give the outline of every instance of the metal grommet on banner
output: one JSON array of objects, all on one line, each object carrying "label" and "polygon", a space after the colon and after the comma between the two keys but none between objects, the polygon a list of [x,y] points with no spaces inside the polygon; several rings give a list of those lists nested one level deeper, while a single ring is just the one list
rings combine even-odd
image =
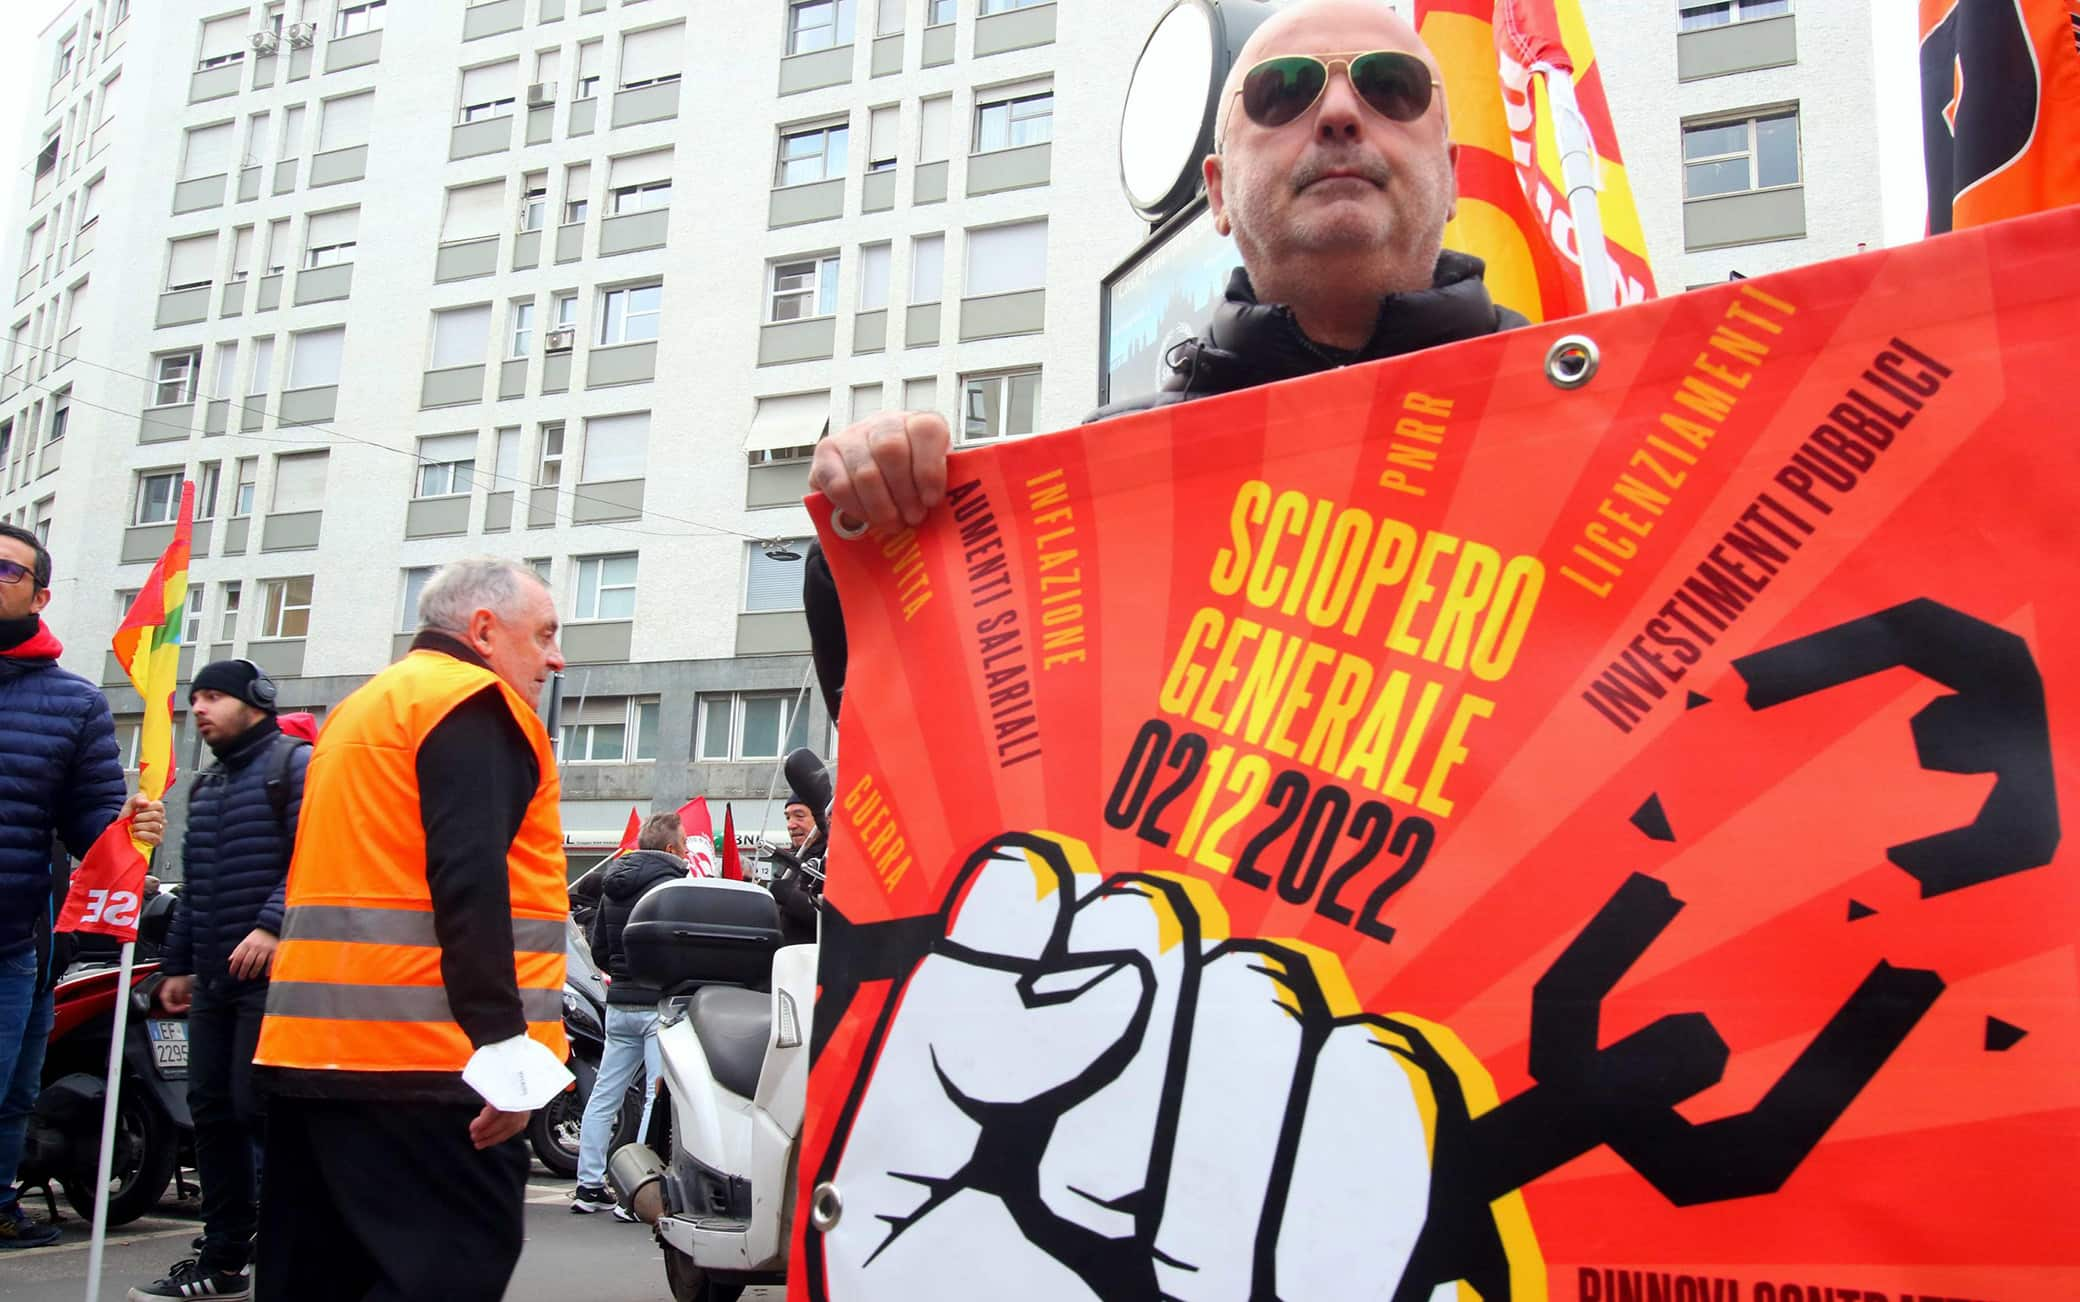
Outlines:
[{"label": "metal grommet on banner", "polygon": [[866,522],[853,523],[843,511],[834,511],[831,517],[831,530],[840,538],[848,541],[859,539],[867,533],[869,526]]},{"label": "metal grommet on banner", "polygon": [[1567,390],[1583,387],[1596,373],[1600,363],[1600,352],[1594,340],[1584,335],[1572,334],[1556,339],[1547,352],[1544,365],[1546,377],[1556,387]]},{"label": "metal grommet on banner", "polygon": [[821,1233],[827,1233],[837,1226],[842,1216],[842,1200],[834,1184],[825,1181],[817,1185],[812,1192],[810,1211],[812,1227]]}]

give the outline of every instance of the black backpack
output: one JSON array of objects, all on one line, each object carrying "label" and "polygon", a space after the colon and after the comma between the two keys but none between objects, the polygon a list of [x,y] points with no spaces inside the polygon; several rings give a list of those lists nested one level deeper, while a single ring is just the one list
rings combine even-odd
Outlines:
[{"label": "black backpack", "polygon": [[265,784],[266,793],[279,828],[286,836],[289,830],[287,820],[291,764],[295,749],[311,745],[308,741],[282,732],[272,740],[267,761],[269,766]]}]

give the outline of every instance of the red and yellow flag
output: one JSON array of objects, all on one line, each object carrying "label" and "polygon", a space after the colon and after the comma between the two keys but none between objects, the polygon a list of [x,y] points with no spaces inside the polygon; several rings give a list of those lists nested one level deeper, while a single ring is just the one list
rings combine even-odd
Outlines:
[{"label": "red and yellow flag", "polygon": [[1922,127],[1928,202],[1927,233],[1934,234],[2080,202],[2080,0],[1920,0],[1920,72]]},{"label": "red and yellow flag", "polygon": [[[112,650],[143,700],[139,792],[152,800],[162,800],[175,778],[172,713],[187,598],[192,526],[193,484],[184,484],[174,535],[112,639]],[[113,819],[73,872],[67,898],[55,927],[60,931],[90,931],[134,941],[140,913],[142,883],[153,849],[134,838],[128,818]]]},{"label": "red and yellow flag", "polygon": [[1577,0],[1416,0],[1417,26],[1443,68],[1454,143],[1458,144],[1458,213],[1444,234],[1447,246],[1481,256],[1487,263],[1486,281],[1496,300],[1538,321],[1582,313],[1592,307],[1584,281],[1581,250],[1562,164],[1564,139],[1578,137],[1594,150],[1601,228],[1599,266],[1608,271],[1612,306],[1645,301],[1656,293],[1641,229],[1588,31]]}]

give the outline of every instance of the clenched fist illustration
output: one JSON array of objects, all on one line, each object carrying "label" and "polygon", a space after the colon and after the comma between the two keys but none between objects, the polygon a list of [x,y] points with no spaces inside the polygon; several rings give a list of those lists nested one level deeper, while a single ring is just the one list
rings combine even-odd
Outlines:
[{"label": "clenched fist illustration", "polygon": [[1437,1286],[1464,1278],[1489,1299],[1508,1298],[1538,1266],[1518,1196],[1467,1198],[1436,1177],[1467,1142],[1467,1115],[1494,1102],[1484,1071],[1447,1031],[1417,1019],[1360,1012],[1334,957],[1295,943],[1229,938],[1224,914],[1207,885],[1161,874],[1100,875],[1081,842],[1046,834],[1003,834],[973,857],[956,877],[942,915],[944,932],[893,995],[837,1151],[842,1218],[822,1236],[823,1278],[832,1299],[982,1298],[1005,1299],[1428,1299]]}]

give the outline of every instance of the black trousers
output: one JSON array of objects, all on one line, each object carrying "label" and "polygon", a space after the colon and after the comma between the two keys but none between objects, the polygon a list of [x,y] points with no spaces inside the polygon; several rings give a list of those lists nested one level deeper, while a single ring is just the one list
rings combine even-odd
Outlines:
[{"label": "black trousers", "polygon": [[238,981],[228,976],[196,977],[189,1016],[189,1104],[195,1128],[196,1162],[202,1188],[205,1263],[216,1269],[234,1273],[247,1265],[251,1239],[257,1227],[258,1171],[263,1136],[264,1104],[254,1085],[253,1062],[268,989],[265,981]]},{"label": "black trousers", "polygon": [[255,1297],[264,1302],[495,1302],[502,1298],[522,1251],[524,1198],[530,1156],[523,1136],[480,1152],[471,1143],[467,1128],[481,1106],[431,1103],[322,1101],[276,1095],[269,1103],[267,1153],[270,1171],[262,1201]]}]

